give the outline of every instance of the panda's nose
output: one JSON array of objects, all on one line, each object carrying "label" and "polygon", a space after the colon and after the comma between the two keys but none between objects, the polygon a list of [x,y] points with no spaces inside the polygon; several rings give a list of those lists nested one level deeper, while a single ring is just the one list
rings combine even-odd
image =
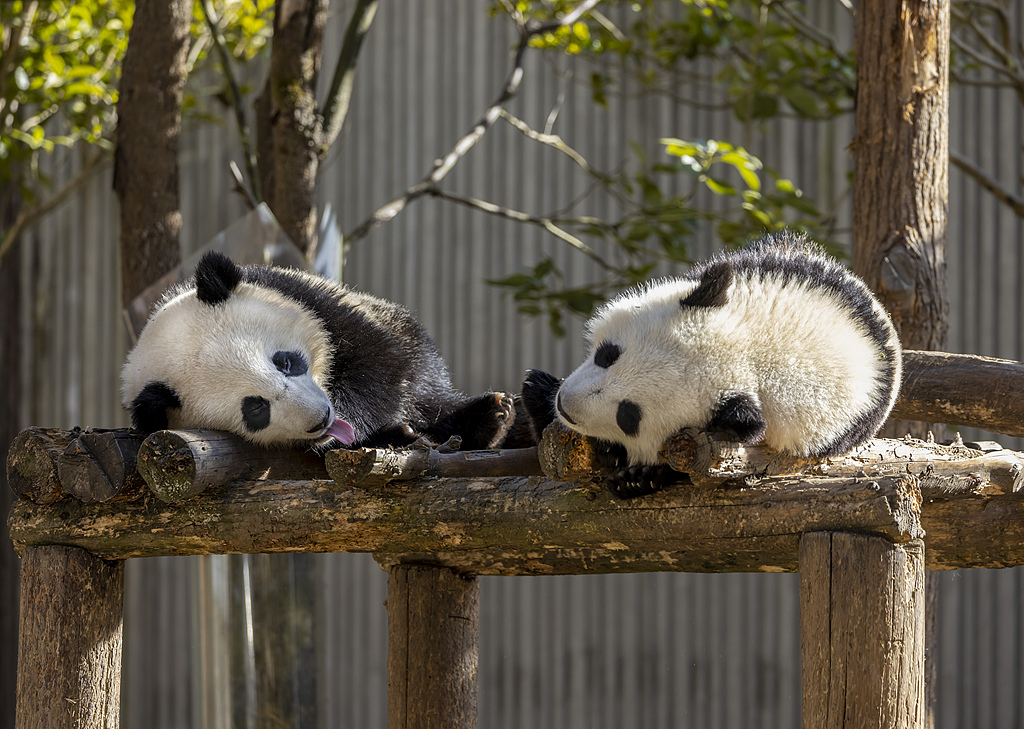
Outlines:
[{"label": "panda's nose", "polygon": [[562,406],[561,402],[560,391],[556,396],[556,407],[559,413],[565,421],[572,425],[577,425],[577,423],[570,417]]},{"label": "panda's nose", "polygon": [[332,419],[331,416],[331,411],[329,407],[325,412],[325,414],[321,421],[316,425],[308,430],[306,431],[310,434],[325,430],[330,424]]}]

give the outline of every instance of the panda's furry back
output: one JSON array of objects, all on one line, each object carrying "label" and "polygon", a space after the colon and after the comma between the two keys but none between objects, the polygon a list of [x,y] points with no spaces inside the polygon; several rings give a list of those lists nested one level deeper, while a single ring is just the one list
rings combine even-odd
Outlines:
[{"label": "panda's furry back", "polygon": [[[721,406],[735,397],[745,398],[764,415],[763,442],[778,449],[802,455],[828,456],[844,452],[873,436],[892,408],[901,378],[901,355],[897,336],[887,315],[862,282],[815,245],[789,234],[777,234],[736,252],[724,254],[694,267],[686,277],[655,282],[627,292],[603,306],[587,325],[592,356],[563,383],[558,400],[568,425],[596,438],[625,445],[631,463],[656,463],[664,439],[682,427],[707,427],[719,418]],[[726,269],[731,283],[719,302],[698,300],[717,290],[705,282]],[[614,418],[609,405],[600,413],[601,400],[628,402],[637,416],[625,418],[632,433],[622,432],[621,407]],[[598,366],[600,348],[614,345],[617,355],[612,366]]]}]

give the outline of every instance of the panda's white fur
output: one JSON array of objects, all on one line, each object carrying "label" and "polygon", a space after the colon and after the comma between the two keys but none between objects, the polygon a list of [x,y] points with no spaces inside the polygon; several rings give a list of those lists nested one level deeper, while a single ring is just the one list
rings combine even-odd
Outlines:
[{"label": "panda's white fur", "polygon": [[515,420],[513,398],[499,392],[470,397],[453,388],[447,367],[429,336],[406,308],[296,270],[259,266],[240,267],[222,254],[208,253],[199,261],[194,277],[166,294],[155,308],[122,369],[122,403],[132,414],[133,427],[145,433],[165,428],[209,428],[230,431],[261,445],[327,446],[337,441],[345,445],[391,446],[408,444],[422,436],[440,444],[457,435],[466,449],[491,448],[503,442]]},{"label": "panda's white fur", "polygon": [[[141,333],[122,370],[122,396],[127,408],[149,382],[165,382],[176,392],[189,394],[180,398],[181,407],[168,409],[168,428],[206,427],[240,434],[261,445],[321,439],[335,419],[333,406],[324,389],[331,349],[323,326],[304,306],[277,291],[241,282],[229,298],[213,307],[198,300],[194,286],[178,291],[159,306]],[[274,414],[267,426],[256,431],[246,427],[238,404],[255,392],[269,401]],[[301,375],[285,376],[271,361],[276,352],[300,352],[308,364],[308,370]]]},{"label": "panda's white fur", "polygon": [[901,352],[895,331],[886,313],[863,282],[807,241],[785,234],[766,239],[738,253],[724,255],[696,268],[690,277],[654,282],[623,294],[602,307],[586,325],[591,355],[563,382],[556,396],[557,415],[571,428],[595,438],[625,446],[630,465],[657,463],[664,440],[684,427],[707,428],[718,425],[791,454],[824,456],[846,451],[873,436],[894,405],[901,379]]}]

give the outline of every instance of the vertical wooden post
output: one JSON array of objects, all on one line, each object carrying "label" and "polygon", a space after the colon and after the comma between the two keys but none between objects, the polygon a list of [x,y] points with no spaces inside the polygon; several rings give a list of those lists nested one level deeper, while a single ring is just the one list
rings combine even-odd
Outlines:
[{"label": "vertical wooden post", "polygon": [[475,729],[477,716],[477,685],[479,618],[479,586],[476,578],[461,577],[447,568],[419,565],[394,565],[389,570],[387,607],[388,615],[388,729]]},{"label": "vertical wooden post", "polygon": [[802,536],[799,554],[803,701],[803,729],[922,729],[925,716],[924,670],[925,621],[924,586],[924,545],[919,539],[899,546],[881,537],[841,533],[812,533]]},{"label": "vertical wooden post", "polygon": [[116,729],[119,725],[124,569],[124,562],[107,562],[75,547],[47,546],[26,549],[22,557],[20,629],[18,663],[16,729]]}]

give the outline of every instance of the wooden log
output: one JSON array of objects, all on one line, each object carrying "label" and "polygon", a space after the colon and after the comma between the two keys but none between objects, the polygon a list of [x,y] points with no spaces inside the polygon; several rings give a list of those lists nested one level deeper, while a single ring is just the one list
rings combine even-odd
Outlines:
[{"label": "wooden log", "polygon": [[388,727],[394,729],[412,727],[419,729],[475,729],[477,721],[477,690],[479,611],[479,584],[475,578],[461,576],[448,569],[425,565],[397,564],[389,568],[387,605],[388,621]]},{"label": "wooden log", "polygon": [[70,443],[58,459],[57,469],[63,490],[68,494],[84,502],[104,501],[116,498],[129,498],[138,494],[143,482],[136,467],[137,454],[143,441],[141,434],[126,429],[83,433]]},{"label": "wooden log", "polygon": [[19,640],[16,729],[115,729],[119,723],[124,563],[103,561],[78,548],[59,546],[42,546],[26,549],[22,556],[21,587],[21,619]]},{"label": "wooden log", "polygon": [[925,492],[977,494],[1013,493],[1024,487],[1024,454],[1004,449],[984,452],[962,446],[944,445],[912,439],[875,439],[841,456],[823,459],[794,457],[763,446],[745,446],[731,442],[719,435],[686,429],[668,440],[662,450],[662,457],[673,469],[685,473],[694,484],[713,486],[732,481],[743,481],[748,485],[761,478],[788,475],[873,478],[908,474],[919,477],[921,487]]},{"label": "wooden log", "polygon": [[144,440],[138,454],[138,469],[146,483],[158,497],[167,502],[174,502],[189,498],[211,487],[224,485],[237,480],[311,480],[328,478],[322,457],[310,451],[262,448],[230,433],[208,430],[164,430],[152,434]]},{"label": "wooden log", "polygon": [[67,496],[58,474],[58,464],[60,457],[81,431],[68,431],[35,427],[30,427],[20,432],[11,443],[6,462],[8,484],[19,497],[43,504],[53,503]]},{"label": "wooden log", "polygon": [[416,560],[448,565],[468,574],[558,574],[660,570],[703,571],[795,571],[799,536],[804,531],[845,530],[877,534],[898,542],[919,536],[919,496],[913,476],[893,479],[781,479],[746,489],[670,488],[652,496],[623,503],[594,488],[533,477],[474,479],[431,479],[409,489],[367,491],[342,487],[332,482],[242,482],[181,504],[167,504],[150,495],[131,502],[86,504],[68,501],[46,507],[22,499],[13,508],[10,529],[16,549],[47,542],[77,545],[106,558],[191,554],[349,551],[415,556]]},{"label": "wooden log", "polygon": [[803,536],[800,547],[800,606],[803,701],[802,705],[803,729],[921,729],[924,718],[924,648],[925,644],[924,567],[924,545],[918,540],[898,545],[871,535],[839,533],[810,533]]},{"label": "wooden log", "polygon": [[904,351],[904,383],[892,414],[895,418],[969,426],[1016,437],[1024,437],[1024,400],[1015,394],[1024,391],[1024,363],[973,355],[917,351]]},{"label": "wooden log", "polygon": [[438,477],[461,478],[509,476],[537,476],[542,475],[536,447],[507,450],[482,450],[446,453],[433,449],[412,449],[408,450],[378,449],[335,450],[326,453],[325,461],[328,473],[335,482],[361,488],[377,488],[393,481],[405,481],[422,477]]},{"label": "wooden log", "polygon": [[[728,440],[719,434],[685,429],[667,440],[661,451],[662,460],[693,484],[704,487],[719,487],[731,483],[754,485],[759,479],[798,475],[839,478],[875,478],[885,476],[914,475],[925,492],[988,494],[1013,493],[1024,487],[1024,454],[1004,449],[985,452],[960,446],[949,446],[911,439],[875,439],[847,454],[831,458],[795,457],[764,446],[745,446]],[[604,473],[597,463],[589,440],[556,421],[545,430],[539,449],[541,466],[550,477],[560,480],[578,480],[599,481]]]}]

